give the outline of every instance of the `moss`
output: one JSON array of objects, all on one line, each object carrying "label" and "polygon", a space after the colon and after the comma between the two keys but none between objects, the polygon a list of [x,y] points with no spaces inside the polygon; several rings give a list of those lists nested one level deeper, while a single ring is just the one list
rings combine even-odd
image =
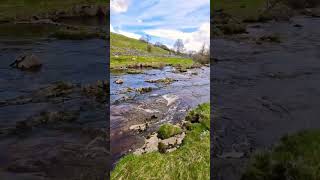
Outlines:
[{"label": "moss", "polygon": [[171,78],[162,78],[164,79],[151,80],[147,80],[144,82],[153,83],[157,83],[170,84],[174,82],[175,80]]},{"label": "moss", "polygon": [[168,146],[161,142],[159,142],[158,147],[160,153],[165,153],[167,148],[168,148]]},{"label": "moss", "polygon": [[281,139],[280,143],[273,148],[269,151],[260,152],[255,154],[252,158],[245,172],[242,177],[243,180],[278,179],[308,179],[313,180],[320,179],[320,130],[310,130],[297,133],[289,136],[285,136]]},{"label": "moss", "polygon": [[158,131],[158,137],[162,139],[166,139],[178,134],[182,132],[182,129],[178,126],[177,126],[170,124],[165,124],[161,125],[161,126]]}]

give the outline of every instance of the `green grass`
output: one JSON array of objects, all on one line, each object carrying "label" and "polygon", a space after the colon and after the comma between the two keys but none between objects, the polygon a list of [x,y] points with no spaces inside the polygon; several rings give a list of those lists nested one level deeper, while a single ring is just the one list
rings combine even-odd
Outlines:
[{"label": "green grass", "polygon": [[110,65],[111,69],[132,68],[145,67],[159,68],[169,65],[167,66],[172,66],[186,68],[190,68],[194,63],[192,59],[175,57],[154,57],[134,56],[118,56],[120,57],[111,56],[111,58]]},{"label": "green grass", "polygon": [[[147,43],[142,42],[136,39],[131,38],[118,34],[114,33],[110,33],[111,55],[113,52],[121,53],[125,52],[129,50],[133,50],[142,53],[148,53],[149,55],[149,52],[147,52]],[[151,54],[164,55],[168,55],[169,53],[168,51],[161,48],[152,46],[151,50]]]},{"label": "green grass", "polygon": [[276,145],[271,151],[258,153],[252,158],[251,162],[248,167],[242,178],[244,180],[262,180],[269,179],[267,180],[287,179],[302,180],[306,179],[311,180],[316,180],[320,179],[320,130],[308,130],[310,131],[305,131],[292,135],[283,137],[280,142],[280,144]]},{"label": "green grass", "polygon": [[34,16],[34,15],[45,14],[53,12],[57,10],[65,10],[65,11],[69,10],[74,6],[80,4],[80,5],[91,4],[105,4],[109,1],[105,0],[0,0],[0,21],[7,20],[12,20],[16,18],[24,18]]},{"label": "green grass", "polygon": [[[136,155],[130,154],[121,159],[111,173],[111,179],[118,180],[144,180],[148,179],[161,180],[177,180],[181,179],[188,180],[203,180],[210,179],[210,132],[207,126],[200,123],[193,123],[190,128],[186,133],[186,136],[181,147],[174,152],[161,154],[163,153],[156,152],[140,155]],[[198,107],[197,113],[202,110],[203,116],[209,118],[204,121],[210,121],[210,105],[206,104],[205,106]]]},{"label": "green grass", "polygon": [[162,139],[166,139],[171,137],[182,132],[182,129],[178,126],[176,126],[168,123],[166,124],[161,125],[161,126],[158,131],[158,137]]},{"label": "green grass", "polygon": [[231,15],[240,19],[244,19],[250,17],[257,17],[259,16],[261,11],[266,5],[266,0],[214,0],[212,1],[211,2],[211,8],[215,9],[213,10],[223,9],[226,13],[231,14]]}]

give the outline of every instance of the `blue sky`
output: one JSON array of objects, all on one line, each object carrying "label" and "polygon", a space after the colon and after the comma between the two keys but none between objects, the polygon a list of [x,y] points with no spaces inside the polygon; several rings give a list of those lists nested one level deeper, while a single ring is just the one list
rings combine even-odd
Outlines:
[{"label": "blue sky", "polygon": [[172,47],[176,39],[182,39],[185,45],[186,50],[199,50],[204,42],[209,48],[210,38],[210,0],[111,0],[111,21],[110,30],[113,32],[134,38],[139,39],[142,35],[147,34],[151,36],[153,43],[158,41],[171,47]]}]

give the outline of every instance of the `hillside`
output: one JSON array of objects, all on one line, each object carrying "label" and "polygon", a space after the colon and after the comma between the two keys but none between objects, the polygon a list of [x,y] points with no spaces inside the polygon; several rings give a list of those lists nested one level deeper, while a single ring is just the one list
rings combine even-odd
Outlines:
[{"label": "hillside", "polygon": [[158,47],[152,46],[150,54],[147,50],[147,44],[143,42],[136,39],[130,38],[123,35],[118,34],[114,33],[111,33],[110,36],[111,54],[114,55],[134,55],[132,54],[139,55],[152,55],[156,56],[167,55],[169,54],[169,51],[163,49]]},{"label": "hillside", "polygon": [[178,67],[181,69],[190,68],[194,63],[192,59],[183,57],[170,53],[170,51],[151,45],[151,49],[149,52],[147,49],[148,44],[139,40],[127,37],[126,36],[114,33],[110,33],[110,48],[111,60],[110,64],[112,69],[117,69],[138,68],[145,67],[160,68],[164,66],[173,66]]}]

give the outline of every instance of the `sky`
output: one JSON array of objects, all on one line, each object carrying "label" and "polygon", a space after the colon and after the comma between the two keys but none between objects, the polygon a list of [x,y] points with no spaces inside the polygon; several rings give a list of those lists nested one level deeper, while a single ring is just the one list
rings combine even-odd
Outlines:
[{"label": "sky", "polygon": [[174,42],[178,39],[182,39],[186,51],[198,51],[204,43],[208,48],[210,45],[210,0],[111,0],[110,9],[111,7],[110,31],[116,33],[137,39],[146,34],[151,35],[151,43],[159,42],[166,45],[172,49]]}]

